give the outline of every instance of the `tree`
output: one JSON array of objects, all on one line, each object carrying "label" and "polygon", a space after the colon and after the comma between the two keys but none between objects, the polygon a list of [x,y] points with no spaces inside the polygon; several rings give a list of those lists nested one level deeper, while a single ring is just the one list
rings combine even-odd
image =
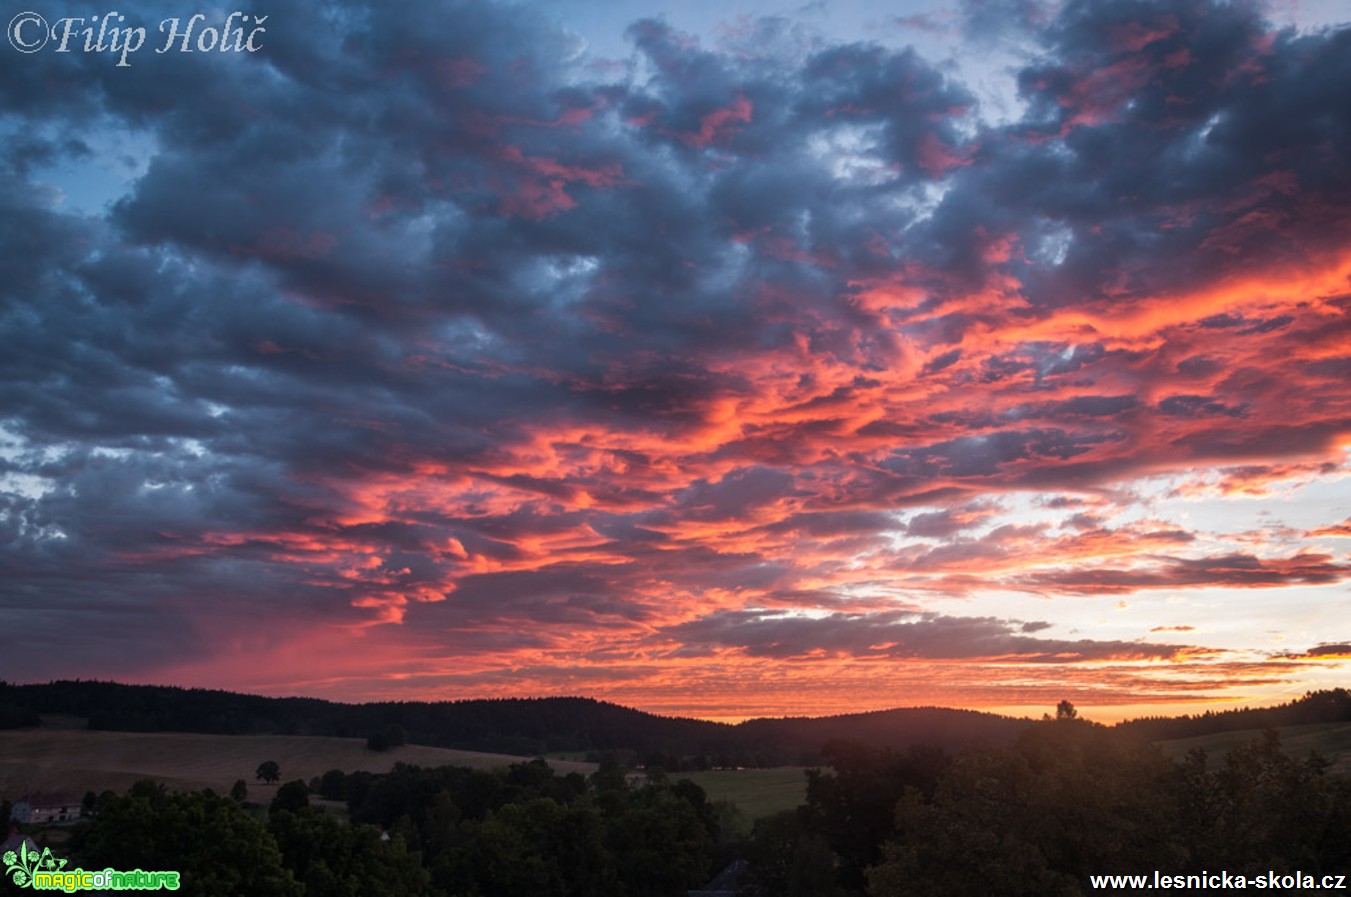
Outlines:
[{"label": "tree", "polygon": [[706,881],[712,857],[713,839],[707,823],[696,806],[668,785],[653,784],[626,793],[623,807],[617,812],[607,812],[605,818],[605,844],[613,858],[623,894],[677,895]]},{"label": "tree", "polygon": [[933,801],[925,801],[915,790],[906,793],[896,807],[896,834],[884,846],[881,862],[867,870],[868,892],[875,897],[941,897],[953,894],[995,893],[1012,897],[1067,897],[1076,893],[1073,881],[1051,869],[1034,834],[1028,831],[1036,826],[1029,809],[1038,789],[1037,776],[1024,756],[996,749],[967,749],[946,774]]},{"label": "tree", "polygon": [[274,813],[281,811],[296,811],[309,806],[308,788],[302,780],[294,780],[283,785],[279,788],[270,806],[269,812]]},{"label": "tree", "polygon": [[384,729],[373,733],[367,738],[367,749],[380,752],[403,746],[406,742],[407,734],[403,727],[396,724],[392,724]]},{"label": "tree", "polygon": [[606,756],[599,762],[597,771],[590,778],[591,785],[598,791],[622,791],[627,790],[628,784],[627,776],[623,767],[614,757]]},{"label": "tree", "polygon": [[399,838],[390,843],[382,843],[377,829],[371,826],[352,826],[310,808],[295,812],[284,811],[271,814],[268,825],[283,855],[284,863],[305,886],[307,894],[328,897],[418,897],[428,893],[429,877],[416,854],[408,852]]},{"label": "tree", "polygon": [[624,890],[616,879],[615,864],[603,841],[603,823],[595,807],[565,807],[547,798],[536,798],[518,803],[510,803],[495,810],[473,828],[473,835],[463,852],[458,872],[472,878],[466,883],[471,892],[492,894],[496,897],[606,897],[624,893],[656,895],[673,892],[656,889]]},{"label": "tree", "polygon": [[271,760],[263,762],[259,765],[256,771],[256,778],[267,783],[274,783],[280,780],[280,769],[279,765],[276,761]]},{"label": "tree", "polygon": [[242,779],[238,779],[231,788],[230,797],[238,803],[242,803],[247,799],[248,793],[246,782]]},{"label": "tree", "polygon": [[[875,748],[856,742],[840,739],[826,744],[822,751],[833,771],[809,770],[804,831],[822,836],[836,856],[837,883],[847,891],[860,892],[866,884],[865,870],[881,860],[882,845],[895,829],[895,807],[908,788],[930,797],[951,759],[940,749],[915,745],[903,753]],[[810,857],[818,849],[814,838],[789,835]]]},{"label": "tree", "polygon": [[223,897],[302,897],[304,889],[282,865],[282,856],[269,832],[229,798],[207,796],[197,792],[167,794],[152,783],[134,788],[127,796],[114,796],[101,804],[97,817],[75,830],[71,839],[72,865],[92,869],[114,868],[179,871],[186,891]]},{"label": "tree", "polygon": [[1055,717],[1057,720],[1066,721],[1078,719],[1078,712],[1072,703],[1067,700],[1063,700],[1058,703]]},{"label": "tree", "polygon": [[320,778],[318,792],[321,797],[328,800],[346,800],[348,796],[347,789],[346,776],[341,769],[330,769]]},{"label": "tree", "polygon": [[1173,767],[1157,747],[1063,712],[1026,730],[1012,749],[967,748],[943,776],[930,800],[918,792],[907,793],[897,806],[895,833],[884,848],[882,861],[868,871],[872,897],[938,897],[951,894],[990,893],[1019,897],[1084,894],[1089,875],[1130,873],[1149,868],[1181,869],[1187,857],[1174,841],[1179,809],[1167,784]]},{"label": "tree", "polygon": [[1204,780],[1191,780],[1202,788],[1191,792],[1190,806],[1197,806],[1209,798],[1209,818],[1204,820],[1205,828],[1198,831],[1194,853],[1207,863],[1223,864],[1236,871],[1283,870],[1330,868],[1337,843],[1346,844],[1344,821],[1338,835],[1327,837],[1340,827],[1332,824],[1339,814],[1337,786],[1327,778],[1328,762],[1315,754],[1299,760],[1283,751],[1278,732],[1268,729],[1261,737],[1228,750],[1222,767]]},{"label": "tree", "polygon": [[759,893],[781,895],[785,897],[829,897],[843,893],[837,882],[838,859],[824,835],[808,828],[805,813],[787,810],[756,821],[749,849],[751,864],[750,875]]}]

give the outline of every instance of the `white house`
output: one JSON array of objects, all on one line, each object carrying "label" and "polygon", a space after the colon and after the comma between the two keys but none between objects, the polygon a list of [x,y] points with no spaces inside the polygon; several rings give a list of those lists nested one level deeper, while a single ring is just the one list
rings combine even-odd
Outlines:
[{"label": "white house", "polygon": [[81,809],[81,800],[67,794],[54,793],[52,794],[33,794],[26,796],[13,804],[10,816],[13,821],[22,824],[46,824],[73,821],[80,819]]}]

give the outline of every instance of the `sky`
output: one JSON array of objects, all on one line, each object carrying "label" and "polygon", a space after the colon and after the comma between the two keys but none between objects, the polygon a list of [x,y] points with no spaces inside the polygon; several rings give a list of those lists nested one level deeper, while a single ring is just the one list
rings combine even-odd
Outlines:
[{"label": "sky", "polygon": [[[0,679],[95,678],[359,701],[582,694],[659,713],[727,720],[934,705],[1041,714],[1064,698],[1100,720],[1281,702],[1351,681],[1351,31],[1339,3],[1156,2],[768,3],[266,3],[234,10],[203,6],[195,29],[250,22],[254,50],[164,45],[182,5],[69,3],[35,13],[89,20],[31,53],[0,45]],[[98,38],[93,16],[147,33],[135,52]]]}]

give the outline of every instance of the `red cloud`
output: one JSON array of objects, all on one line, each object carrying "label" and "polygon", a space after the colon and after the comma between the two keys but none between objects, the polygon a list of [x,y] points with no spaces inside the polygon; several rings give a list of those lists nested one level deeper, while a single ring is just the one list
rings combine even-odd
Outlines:
[{"label": "red cloud", "polygon": [[701,117],[699,131],[681,135],[681,139],[686,145],[694,147],[706,147],[725,140],[732,131],[732,125],[739,123],[746,124],[752,122],[753,104],[745,95],[738,95],[736,99],[726,106],[714,110]]}]

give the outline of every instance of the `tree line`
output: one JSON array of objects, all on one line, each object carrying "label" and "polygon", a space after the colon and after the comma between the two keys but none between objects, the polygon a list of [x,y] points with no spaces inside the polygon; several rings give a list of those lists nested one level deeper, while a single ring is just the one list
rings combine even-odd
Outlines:
[{"label": "tree line", "polygon": [[[560,777],[540,759],[493,772],[454,767],[428,768],[399,764],[388,774],[330,772],[311,783],[292,781],[280,786],[264,820],[240,803],[241,791],[228,798],[207,791],[171,793],[151,780],[138,783],[122,796],[107,791],[93,801],[92,816],[74,831],[69,846],[71,867],[177,870],[188,893],[258,897],[387,897],[618,897],[642,895],[678,897],[707,880],[721,855],[719,812],[698,786],[686,780],[673,782],[658,772],[637,784],[615,763],[606,763],[590,778],[574,773]],[[312,793],[347,801],[350,823],[309,804]],[[266,780],[274,771],[265,761],[257,775]]]},{"label": "tree line", "polygon": [[900,709],[818,718],[756,719],[735,725],[651,714],[601,701],[577,697],[489,699],[439,702],[380,702],[352,705],[307,698],[273,698],[214,690],[69,680],[18,686],[0,683],[0,729],[37,726],[40,714],[62,714],[85,718],[90,729],[124,731],[307,735],[365,738],[371,750],[384,750],[404,743],[528,756],[569,751],[594,762],[611,755],[630,765],[659,766],[671,772],[717,768],[820,764],[820,746],[832,738],[848,738],[888,746],[929,743],[955,747],[975,739],[1009,744],[1029,721],[973,711],[929,707]]},{"label": "tree line", "polygon": [[1202,736],[1220,732],[1351,721],[1351,692],[1343,688],[1307,692],[1300,698],[1277,706],[1262,708],[1236,708],[1219,711],[1209,710],[1200,714],[1171,717],[1146,717],[1121,723],[1118,728],[1152,740],[1168,740]]},{"label": "tree line", "polygon": [[1327,761],[1316,756],[1295,759],[1282,750],[1275,730],[1229,751],[1221,763],[1196,750],[1175,763],[1156,746],[1126,733],[1077,719],[1063,704],[1059,715],[1033,725],[1010,747],[969,747],[954,754],[924,747],[898,752],[841,742],[827,747],[831,770],[810,772],[806,804],[758,824],[751,849],[755,892],[766,897],[956,897],[997,894],[1009,897],[1074,897],[1091,893],[1089,875],[1224,871],[1249,874],[1268,872],[1351,873],[1351,781],[1329,774]]},{"label": "tree line", "polygon": [[[952,749],[976,742],[1010,746],[1032,721],[970,711],[928,707],[899,709],[817,718],[756,719],[734,725],[656,715],[586,698],[525,698],[431,702],[382,702],[350,705],[309,698],[273,698],[220,691],[77,680],[18,686],[0,683],[0,729],[37,725],[39,714],[67,714],[87,719],[89,728],[128,731],[174,731],[231,734],[291,734],[365,738],[373,750],[385,750],[401,742],[526,756],[573,751],[594,762],[609,754],[634,765],[660,766],[670,771],[735,766],[815,765],[824,762],[820,747],[832,739],[849,739],[891,749],[926,743]],[[1280,707],[1232,710],[1169,718],[1147,718],[1120,723],[1116,728],[1154,741],[1243,729],[1351,721],[1351,692],[1336,689],[1311,693]]]}]

